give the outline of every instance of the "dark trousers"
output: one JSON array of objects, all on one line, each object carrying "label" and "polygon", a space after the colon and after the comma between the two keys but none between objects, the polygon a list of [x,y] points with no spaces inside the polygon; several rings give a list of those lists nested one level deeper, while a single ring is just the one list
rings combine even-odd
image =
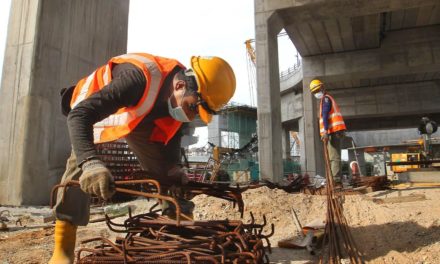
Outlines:
[{"label": "dark trousers", "polygon": [[336,133],[334,133],[329,135],[329,139],[327,145],[332,175],[335,182],[336,183],[340,183],[341,181],[341,142],[343,137],[342,134]]}]

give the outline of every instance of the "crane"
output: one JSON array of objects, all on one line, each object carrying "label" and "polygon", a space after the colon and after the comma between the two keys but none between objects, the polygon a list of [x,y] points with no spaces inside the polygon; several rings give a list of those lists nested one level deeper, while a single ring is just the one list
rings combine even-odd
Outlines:
[{"label": "crane", "polygon": [[[251,106],[256,106],[256,97],[255,99],[256,91],[256,52],[254,47],[255,39],[249,39],[244,42],[246,47],[247,66],[248,72],[249,89],[251,102]],[[283,30],[276,36],[279,37],[287,36],[287,32]]]},{"label": "crane", "polygon": [[256,100],[255,96],[256,92],[256,55],[254,47],[251,45],[256,41],[253,39],[249,39],[245,41],[247,58],[247,62],[248,78],[249,86],[250,102],[251,106],[256,106]]}]

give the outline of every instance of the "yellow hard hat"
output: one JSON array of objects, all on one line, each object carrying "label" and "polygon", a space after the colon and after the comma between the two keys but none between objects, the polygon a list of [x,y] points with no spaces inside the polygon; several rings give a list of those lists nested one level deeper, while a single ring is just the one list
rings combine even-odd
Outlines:
[{"label": "yellow hard hat", "polygon": [[202,101],[198,108],[200,117],[206,124],[210,122],[212,118],[212,114],[221,109],[232,97],[234,95],[236,84],[235,74],[229,64],[224,60],[218,57],[213,57],[193,56],[191,59],[191,67],[194,71],[198,87],[198,92],[200,95]]},{"label": "yellow hard hat", "polygon": [[313,93],[317,93],[316,92],[320,91],[323,85],[323,84],[320,80],[316,79],[315,79],[313,80],[312,80],[309,87],[310,87],[310,91]]}]

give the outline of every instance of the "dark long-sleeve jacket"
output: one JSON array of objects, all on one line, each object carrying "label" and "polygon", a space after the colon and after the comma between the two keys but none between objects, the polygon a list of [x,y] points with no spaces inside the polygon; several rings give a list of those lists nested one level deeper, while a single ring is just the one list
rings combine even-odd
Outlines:
[{"label": "dark long-sleeve jacket", "polygon": [[[120,108],[134,106],[138,103],[143,94],[147,81],[141,70],[135,66],[129,63],[117,65],[112,69],[112,80],[109,84],[79,103],[76,107],[69,112],[67,119],[69,133],[73,150],[77,157],[78,165],[88,159],[96,157],[97,153],[93,141],[93,124],[102,120],[115,112]],[[137,127],[154,126],[153,121],[157,118],[169,115],[166,102],[158,99],[152,110],[141,122]],[[174,74],[169,74],[163,84],[164,88],[168,86]],[[163,96],[164,89],[161,90],[158,98]],[[149,135],[145,135],[145,140],[147,140]],[[177,72],[177,68],[172,72]]]},{"label": "dark long-sleeve jacket", "polygon": [[332,106],[332,102],[331,102],[330,98],[328,98],[325,94],[322,103],[322,115],[323,123],[325,131],[328,131],[329,121],[329,114],[331,110]]}]

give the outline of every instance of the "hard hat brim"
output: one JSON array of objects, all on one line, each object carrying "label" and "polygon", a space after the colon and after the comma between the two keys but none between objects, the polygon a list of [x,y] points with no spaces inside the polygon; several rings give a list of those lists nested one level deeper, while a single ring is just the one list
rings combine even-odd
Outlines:
[{"label": "hard hat brim", "polygon": [[311,89],[311,92],[314,93],[315,93],[321,90],[322,88],[322,84],[316,84],[318,85],[314,85]]},{"label": "hard hat brim", "polygon": [[209,112],[205,109],[200,104],[198,107],[198,111],[200,119],[206,124],[210,123],[212,119],[212,114],[208,113]]}]

